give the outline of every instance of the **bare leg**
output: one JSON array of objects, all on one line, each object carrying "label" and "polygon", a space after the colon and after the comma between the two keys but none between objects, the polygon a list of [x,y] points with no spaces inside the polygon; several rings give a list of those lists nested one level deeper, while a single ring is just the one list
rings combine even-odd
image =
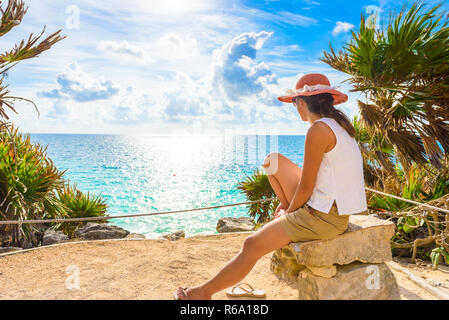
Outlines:
[{"label": "bare leg", "polygon": [[267,175],[269,181],[275,193],[283,207],[288,207],[290,203],[286,197],[281,185],[280,184],[278,180],[276,179],[274,175]]},{"label": "bare leg", "polygon": [[[241,281],[251,270],[259,259],[266,254],[290,244],[291,240],[285,232],[279,222],[279,219],[275,219],[266,225],[254,234],[246,239],[240,252],[215,276],[210,280],[203,284],[198,286],[188,288],[185,292],[180,288],[177,293],[180,298],[197,300],[202,299],[211,299],[212,295],[217,292],[225,289]],[[276,194],[284,205],[288,205],[293,197],[302,174],[301,169],[287,158],[279,153],[272,153],[265,158],[264,167],[267,172],[270,182]]]},{"label": "bare leg", "polygon": [[[213,294],[236,284],[244,278],[251,270],[259,259],[266,254],[290,244],[291,240],[285,232],[279,222],[281,220],[277,219],[272,221],[251,236],[245,239],[242,249],[219,273],[210,280],[199,286],[187,288],[186,292],[187,296],[183,298],[196,300],[207,299],[211,299]],[[182,296],[183,292],[179,290],[177,295]]]},{"label": "bare leg", "polygon": [[293,197],[302,175],[302,170],[293,162],[281,154],[277,153],[271,153],[266,158],[263,165],[267,174],[269,180],[272,187],[280,201],[282,205],[288,206]]}]

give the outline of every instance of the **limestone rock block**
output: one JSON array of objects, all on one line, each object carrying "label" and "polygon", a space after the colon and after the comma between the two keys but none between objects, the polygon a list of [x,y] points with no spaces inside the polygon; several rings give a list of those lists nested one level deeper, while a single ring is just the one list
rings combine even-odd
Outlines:
[{"label": "limestone rock block", "polygon": [[287,248],[283,248],[273,253],[270,266],[270,270],[280,279],[286,282],[292,286],[292,287],[296,288],[297,284],[297,279],[300,271],[306,267],[298,264],[295,257],[292,252]]},{"label": "limestone rock block", "polygon": [[112,239],[125,238],[130,232],[120,227],[108,224],[103,223],[101,224],[89,222],[83,228],[78,228],[75,232],[75,237],[84,239],[89,240],[108,239]]},{"label": "limestone rock block", "polygon": [[225,217],[219,219],[216,228],[217,232],[221,233],[234,232],[239,232],[250,231],[254,230],[255,224],[253,220],[251,218],[247,217],[240,217],[236,218],[232,217]]},{"label": "limestone rock block", "polygon": [[43,239],[42,244],[45,245],[49,245],[62,242],[69,240],[69,237],[62,232],[61,231],[47,230],[46,230],[43,236]]},{"label": "limestone rock block", "polygon": [[306,266],[308,270],[309,270],[315,275],[326,278],[331,278],[335,276],[337,272],[337,269],[335,265],[331,265],[333,266],[324,266],[320,267]]},{"label": "limestone rock block", "polygon": [[342,265],[349,264],[356,261],[367,263],[380,263],[392,260],[390,241],[395,232],[395,223],[367,215],[352,215],[350,217],[348,229],[345,233],[333,239],[321,240],[306,242],[291,243],[289,247],[295,255],[298,264],[317,267],[326,266],[330,266],[336,264]]},{"label": "limestone rock block", "polygon": [[331,278],[324,278],[313,274],[310,270],[306,269],[300,272],[298,279],[298,286],[299,300],[400,300],[399,289],[394,275],[385,263],[375,264],[364,264],[356,262],[342,266],[337,266],[337,272],[335,276]]}]

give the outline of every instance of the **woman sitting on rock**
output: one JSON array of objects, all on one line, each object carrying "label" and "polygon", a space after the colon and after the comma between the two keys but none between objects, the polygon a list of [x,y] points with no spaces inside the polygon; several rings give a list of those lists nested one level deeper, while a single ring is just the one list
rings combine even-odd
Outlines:
[{"label": "woman sitting on rock", "polygon": [[221,270],[210,280],[200,285],[188,288],[179,288],[175,294],[176,299],[211,299],[213,294],[237,284],[249,273],[259,259],[269,253],[293,242],[333,238],[343,233],[348,227],[349,215],[364,212],[367,208],[364,186],[362,155],[354,138],[355,131],[349,119],[333,106],[347,101],[348,97],[330,86],[329,80],[323,74],[309,74],[300,78],[296,85],[296,90],[289,90],[287,96],[279,97],[280,101],[294,104],[302,120],[311,124],[306,136],[304,160],[302,169],[284,156],[278,153],[272,153],[267,156],[263,165],[272,187],[280,201],[275,213],[275,219],[244,240],[242,250]]}]

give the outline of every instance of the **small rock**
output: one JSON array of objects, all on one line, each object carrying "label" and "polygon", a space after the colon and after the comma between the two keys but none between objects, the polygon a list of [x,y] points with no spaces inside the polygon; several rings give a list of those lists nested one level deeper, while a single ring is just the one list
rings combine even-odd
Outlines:
[{"label": "small rock", "polygon": [[27,239],[22,242],[22,249],[30,249],[35,247],[35,245],[34,245],[32,240],[31,239]]},{"label": "small rock", "polygon": [[145,235],[137,233],[131,233],[127,235],[126,238],[137,239],[144,239],[146,238]]},{"label": "small rock", "polygon": [[42,243],[44,246],[62,242],[69,240],[69,237],[62,232],[61,231],[47,230],[44,234]]},{"label": "small rock", "polygon": [[18,247],[0,247],[0,254],[11,252],[18,251],[22,250],[22,248]]},{"label": "small rock", "polygon": [[235,217],[227,217],[223,218],[220,218],[217,223],[216,230],[220,233],[235,232],[250,231],[254,230],[255,225],[253,220],[251,218],[245,217],[233,218]]},{"label": "small rock", "polygon": [[185,232],[184,230],[180,230],[166,235],[161,236],[165,239],[172,241],[178,240],[182,238],[185,238]]},{"label": "small rock", "polygon": [[120,227],[112,225],[106,224],[101,224],[89,222],[84,227],[80,228],[75,231],[75,237],[88,240],[112,239],[125,238],[130,232]]}]

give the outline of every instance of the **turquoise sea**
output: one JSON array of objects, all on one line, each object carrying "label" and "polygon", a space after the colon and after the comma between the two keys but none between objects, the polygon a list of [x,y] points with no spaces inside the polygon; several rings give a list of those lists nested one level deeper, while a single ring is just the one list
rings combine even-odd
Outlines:
[{"label": "turquoise sea", "polygon": [[[32,141],[48,146],[48,155],[59,169],[67,170],[66,177],[82,191],[103,195],[109,206],[108,215],[137,214],[227,204],[246,201],[244,195],[236,189],[237,184],[261,165],[268,152],[278,151],[297,163],[302,164],[304,149],[304,136],[135,136],[113,135],[45,134],[31,134]],[[214,233],[217,222],[220,217],[229,216],[237,217],[247,215],[246,206],[235,207],[188,213],[181,213],[149,217],[121,219],[111,219],[111,223],[122,227],[132,232],[142,233],[148,238],[158,237],[162,234],[183,229],[188,237],[195,234]]]}]

